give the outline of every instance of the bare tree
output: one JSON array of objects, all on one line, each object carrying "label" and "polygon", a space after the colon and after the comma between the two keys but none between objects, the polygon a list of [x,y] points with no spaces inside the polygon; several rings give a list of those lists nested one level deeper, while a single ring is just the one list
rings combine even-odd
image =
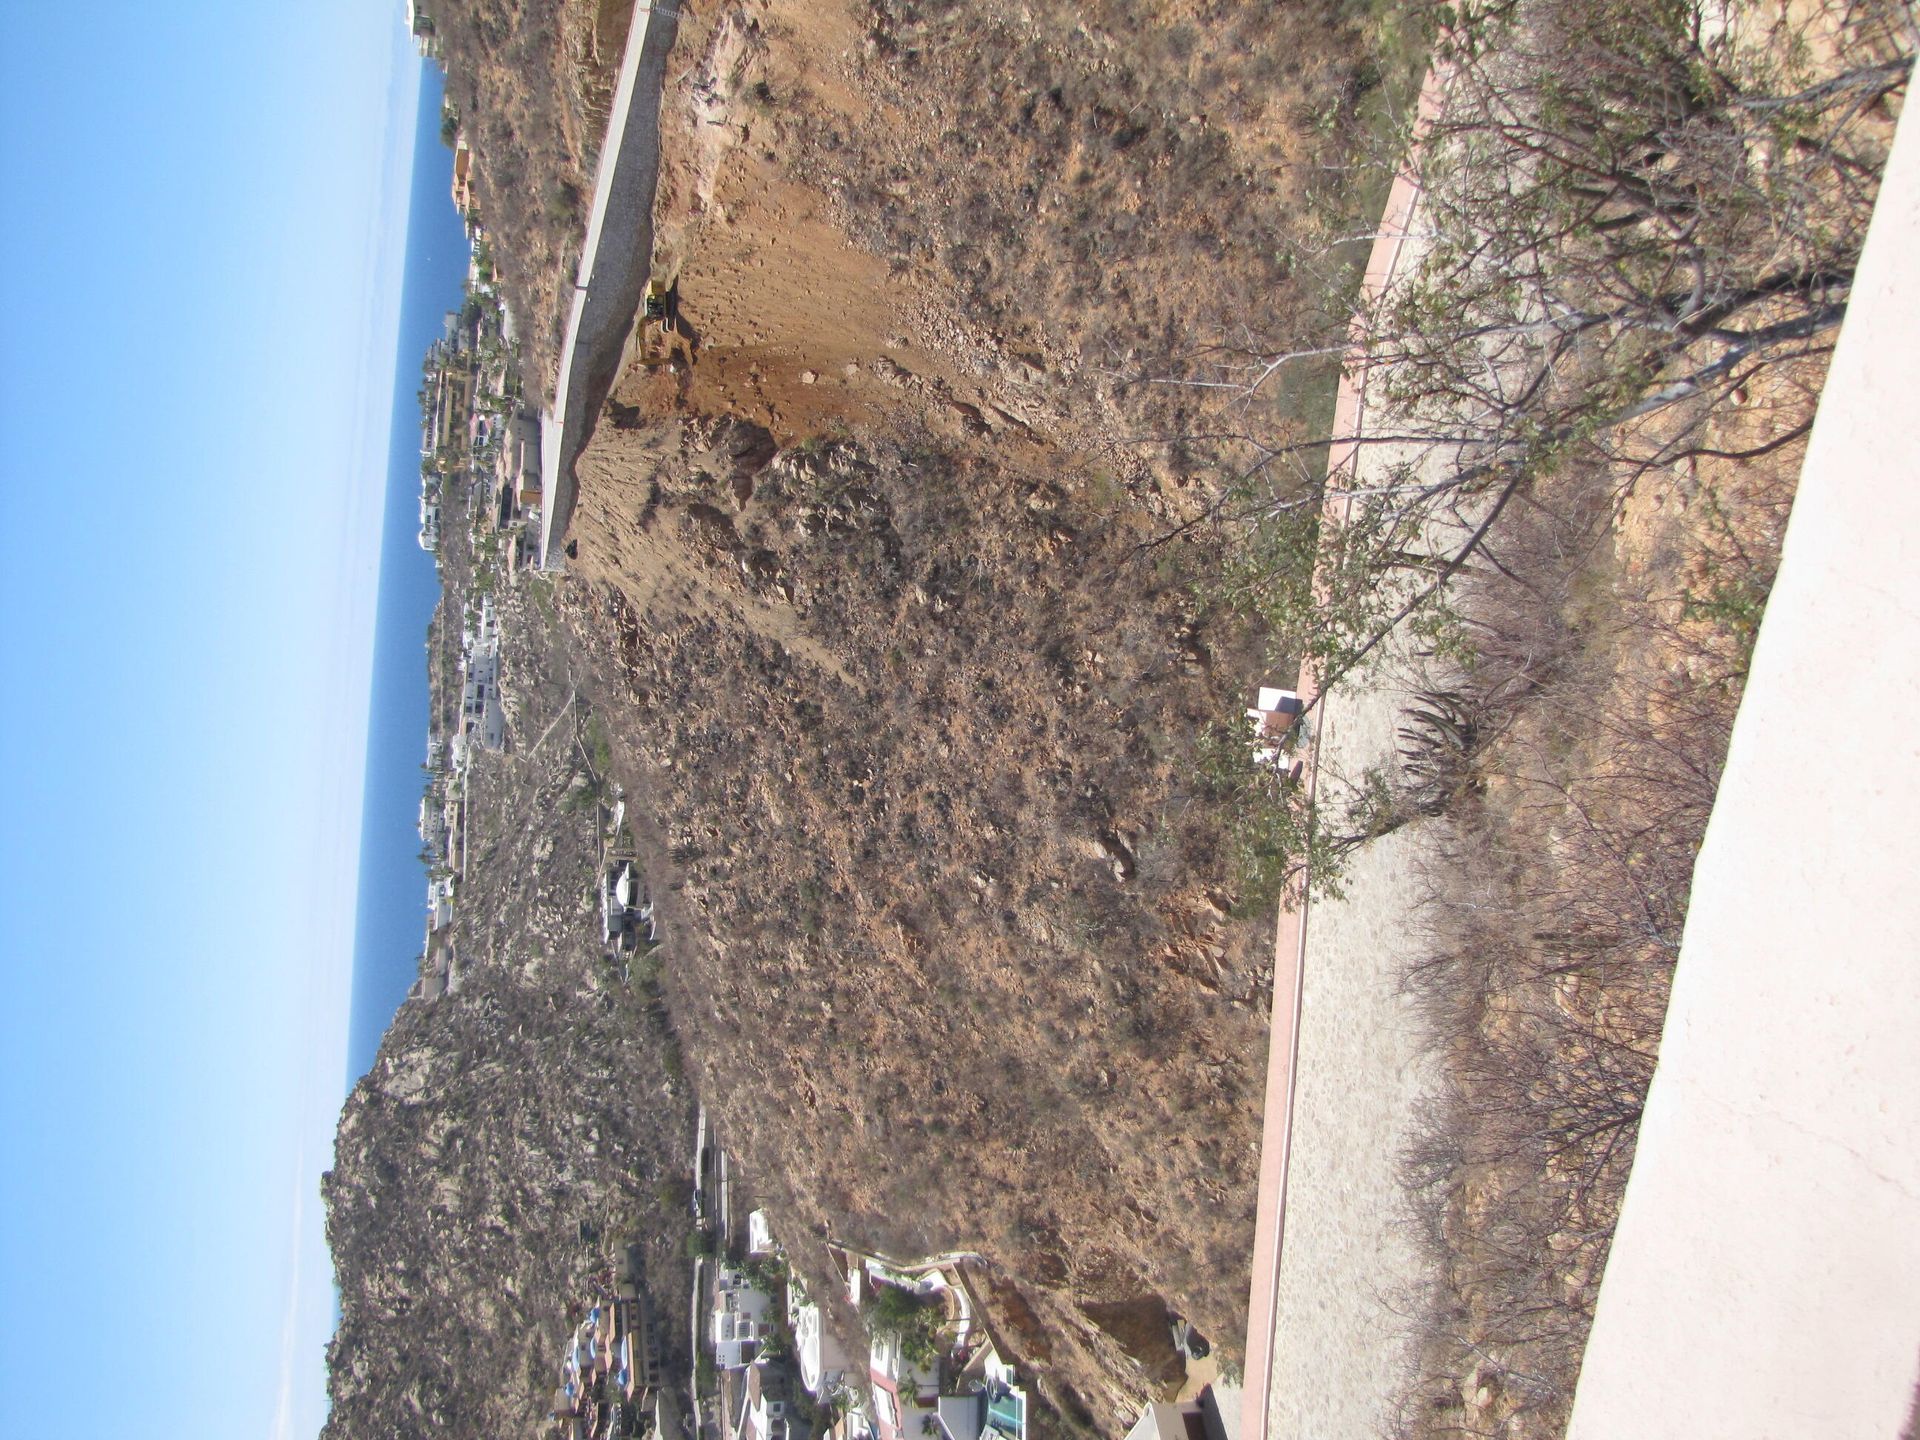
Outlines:
[{"label": "bare tree", "polygon": [[[1708,419],[1776,366],[1826,353],[1844,315],[1891,134],[1888,109],[1905,89],[1916,45],[1911,13],[1895,0],[1870,0],[1835,17],[1830,46],[1753,44],[1716,22],[1707,0],[1501,0],[1456,11],[1437,48],[1446,79],[1444,108],[1419,145],[1421,255],[1357,320],[1349,355],[1365,357],[1373,422],[1362,434],[1263,434],[1257,404],[1291,375],[1348,345],[1338,333],[1295,331],[1270,350],[1244,335],[1139,381],[1229,392],[1244,423],[1207,436],[1242,457],[1217,502],[1185,526],[1228,520],[1256,531],[1233,586],[1275,626],[1279,650],[1314,659],[1331,680],[1365,660],[1397,624],[1433,604],[1483,548],[1508,506],[1542,476],[1574,461],[1609,463],[1626,490],[1650,470],[1709,453]],[[1357,458],[1392,449],[1389,466],[1323,468],[1336,447]],[[1804,435],[1805,423],[1733,458],[1774,450]]]}]

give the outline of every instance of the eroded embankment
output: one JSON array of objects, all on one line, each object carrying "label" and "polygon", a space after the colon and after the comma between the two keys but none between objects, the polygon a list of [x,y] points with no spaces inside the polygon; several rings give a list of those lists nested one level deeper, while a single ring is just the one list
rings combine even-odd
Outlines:
[{"label": "eroded embankment", "polygon": [[542,565],[552,567],[571,518],[576,492],[575,466],[621,369],[622,357],[646,288],[653,252],[653,204],[659,169],[659,104],[678,20],[676,7],[636,5],[596,180],[594,198],[561,354],[554,403],[542,422]]}]

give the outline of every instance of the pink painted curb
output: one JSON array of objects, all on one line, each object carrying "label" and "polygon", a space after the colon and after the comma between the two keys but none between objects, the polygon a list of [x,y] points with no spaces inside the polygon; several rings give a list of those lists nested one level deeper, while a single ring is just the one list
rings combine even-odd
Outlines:
[{"label": "pink painted curb", "polygon": [[[1283,1254],[1295,1084],[1299,1066],[1299,1022],[1303,998],[1309,901],[1304,892],[1294,907],[1281,909],[1277,923],[1269,1051],[1247,1332],[1247,1360],[1238,1440],[1268,1440],[1280,1266]],[[1418,99],[1408,165],[1394,178],[1362,281],[1360,312],[1385,291],[1394,278],[1421,191],[1411,160],[1439,112],[1446,79],[1443,67],[1434,67],[1426,75]],[[1370,364],[1359,315],[1355,315],[1354,340],[1336,396],[1332,433],[1345,437],[1359,436],[1365,417],[1365,395]],[[1355,468],[1359,446],[1348,439],[1329,447],[1327,513],[1342,522],[1352,502],[1333,486],[1334,478]],[[1331,704],[1331,696],[1320,702],[1302,776],[1310,802],[1317,797],[1319,751]],[[1319,679],[1310,662],[1303,664],[1295,691],[1310,705],[1320,697]]]}]

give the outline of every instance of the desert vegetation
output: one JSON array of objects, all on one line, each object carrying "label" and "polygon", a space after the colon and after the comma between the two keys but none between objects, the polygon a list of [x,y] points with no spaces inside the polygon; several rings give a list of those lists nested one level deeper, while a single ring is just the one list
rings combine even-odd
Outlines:
[{"label": "desert vegetation", "polygon": [[[684,248],[690,370],[637,378],[583,457],[572,572],[507,596],[542,714],[577,711],[566,762],[533,746],[500,783],[516,822],[476,846],[504,880],[469,988],[399,1026],[386,1069],[359,1101],[370,1143],[333,1184],[345,1239],[371,1275],[391,1257],[370,1215],[430,1172],[381,1173],[379,1146],[427,1125],[403,1060],[470,1054],[522,1129],[484,1150],[488,1249],[455,1205],[431,1284],[452,1297],[516,1270],[504,1236],[658,1204],[661,1274],[686,1268],[662,1158],[696,1088],[793,1236],[794,1265],[824,1294],[823,1236],[904,1252],[978,1247],[987,1307],[1038,1377],[1038,1424],[1104,1434],[1173,1376],[1142,1359],[1129,1316],[1188,1314],[1234,1358],[1244,1301],[1274,898],[1300,885],[1338,888],[1343,856],[1392,827],[1430,826],[1429,953],[1409,976],[1447,1070],[1406,1166],[1442,1278],[1404,1410],[1407,1433],[1554,1433],[1564,1420],[1653,1062],[1697,847],[1914,43],[1906,12],[1888,2],[1775,17],[1756,6],[1532,0],[1455,8],[882,0],[854,7],[765,1],[688,14],[670,85],[708,86],[701,155],[666,153],[662,231]],[[626,12],[620,6],[444,0],[435,15],[502,277],[542,374]],[[1238,719],[1249,685],[1309,662],[1330,682],[1376,664],[1396,628],[1421,652],[1398,765],[1320,811],[1253,761]],[[669,938],[616,989],[591,945],[582,842],[551,848],[620,785]],[[1430,52],[1448,75],[1447,101],[1417,151],[1434,245],[1353,328],[1357,264],[1412,133],[1412,85]],[[1330,435],[1331,386],[1357,339],[1374,358],[1385,430]],[[566,1191],[570,1115],[592,1113],[607,1139],[587,1183]],[[1340,438],[1405,457],[1365,490],[1326,459]],[[783,330],[781,306],[840,284],[889,307],[808,310]],[[379,1295],[349,1310],[348,1349],[406,1318]],[[409,1380],[397,1362],[354,1413],[371,1425]],[[622,1046],[644,1053],[645,1093],[606,1069]],[[481,1368],[478,1354],[435,1381],[439,1411]],[[804,327],[836,328],[831,367],[802,345]],[[765,265],[788,231],[803,284]],[[523,1418],[496,1394],[487,1423]]]},{"label": "desert vegetation", "polygon": [[[1335,438],[1258,427],[1255,397],[1341,341],[1306,328],[1278,347],[1221,349],[1185,377],[1247,396],[1244,468],[1202,518],[1242,532],[1223,585],[1267,622],[1278,652],[1308,656],[1330,682],[1377,662],[1389,632],[1411,633],[1420,658],[1397,770],[1355,814],[1317,814],[1300,793],[1253,776],[1243,785],[1245,854],[1258,874],[1282,870],[1295,886],[1338,888],[1340,855],[1383,826],[1440,817],[1426,878],[1430,952],[1409,977],[1445,1062],[1446,1084],[1407,1161],[1443,1281],[1430,1314],[1411,1318],[1427,1340],[1404,1410],[1406,1434],[1558,1434],[1563,1427],[1657,1049],[1691,881],[1825,365],[1842,318],[1915,46],[1910,15],[1899,5],[1832,7],[1794,18],[1762,8],[1536,2],[1452,10],[1436,36],[1446,101],[1418,151],[1428,245],[1415,268],[1362,315],[1353,336],[1378,368],[1369,433]],[[1334,439],[1390,449],[1396,461],[1362,487],[1320,462]]]},{"label": "desert vegetation", "polygon": [[[1236,909],[1222,888],[1228,867],[1193,779],[1193,737],[1226,705],[1254,654],[1250,631],[1202,612],[1178,573],[1140,578],[1118,564],[1134,531],[1044,478],[994,476],[941,447],[834,442],[769,455],[762,436],[730,426],[691,429],[667,447],[629,431],[595,441],[576,525],[611,621],[603,664],[621,699],[605,706],[627,793],[652,817],[640,841],[670,935],[661,980],[704,1094],[791,1235],[794,1261],[825,1294],[824,1261],[802,1238],[827,1235],[906,1255],[965,1248],[989,1254],[1008,1312],[1043,1314],[1041,1393],[1055,1412],[1103,1428],[1134,1404],[1069,1348],[1084,1345],[1124,1377],[1132,1367],[1079,1308],[1164,1296],[1213,1335],[1237,1346],[1254,1194],[1251,1180],[1270,938],[1264,913]],[[614,485],[601,467],[648,477],[642,490]]]}]

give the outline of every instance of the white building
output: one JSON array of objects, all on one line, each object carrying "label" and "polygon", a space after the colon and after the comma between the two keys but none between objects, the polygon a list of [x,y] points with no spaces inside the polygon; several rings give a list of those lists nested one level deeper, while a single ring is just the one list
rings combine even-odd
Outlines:
[{"label": "white building", "polygon": [[938,1424],[936,1409],[939,1398],[936,1367],[906,1357],[897,1336],[877,1333],[870,1338],[870,1374],[877,1432],[881,1440],[937,1440]]},{"label": "white building", "polygon": [[453,914],[454,880],[450,876],[437,879],[429,879],[427,887],[427,904],[429,920],[429,933],[436,932],[452,922]]},{"label": "white building", "polygon": [[748,1214],[747,1252],[750,1256],[765,1257],[773,1255],[778,1248],[771,1231],[770,1221],[764,1209],[756,1209]]},{"label": "white building", "polygon": [[750,1364],[764,1341],[772,1335],[771,1297],[756,1287],[744,1273],[724,1264],[718,1271],[710,1331],[717,1367],[724,1369],[740,1369]]},{"label": "white building", "polygon": [[461,731],[470,742],[486,749],[497,750],[503,745],[505,736],[505,718],[499,690],[499,656],[496,643],[482,643],[469,650],[466,656],[461,705]]},{"label": "white building", "polygon": [[808,1392],[818,1398],[843,1387],[850,1370],[850,1363],[837,1338],[826,1328],[820,1307],[809,1300],[797,1277],[790,1277],[788,1287],[788,1316],[801,1383]]}]

